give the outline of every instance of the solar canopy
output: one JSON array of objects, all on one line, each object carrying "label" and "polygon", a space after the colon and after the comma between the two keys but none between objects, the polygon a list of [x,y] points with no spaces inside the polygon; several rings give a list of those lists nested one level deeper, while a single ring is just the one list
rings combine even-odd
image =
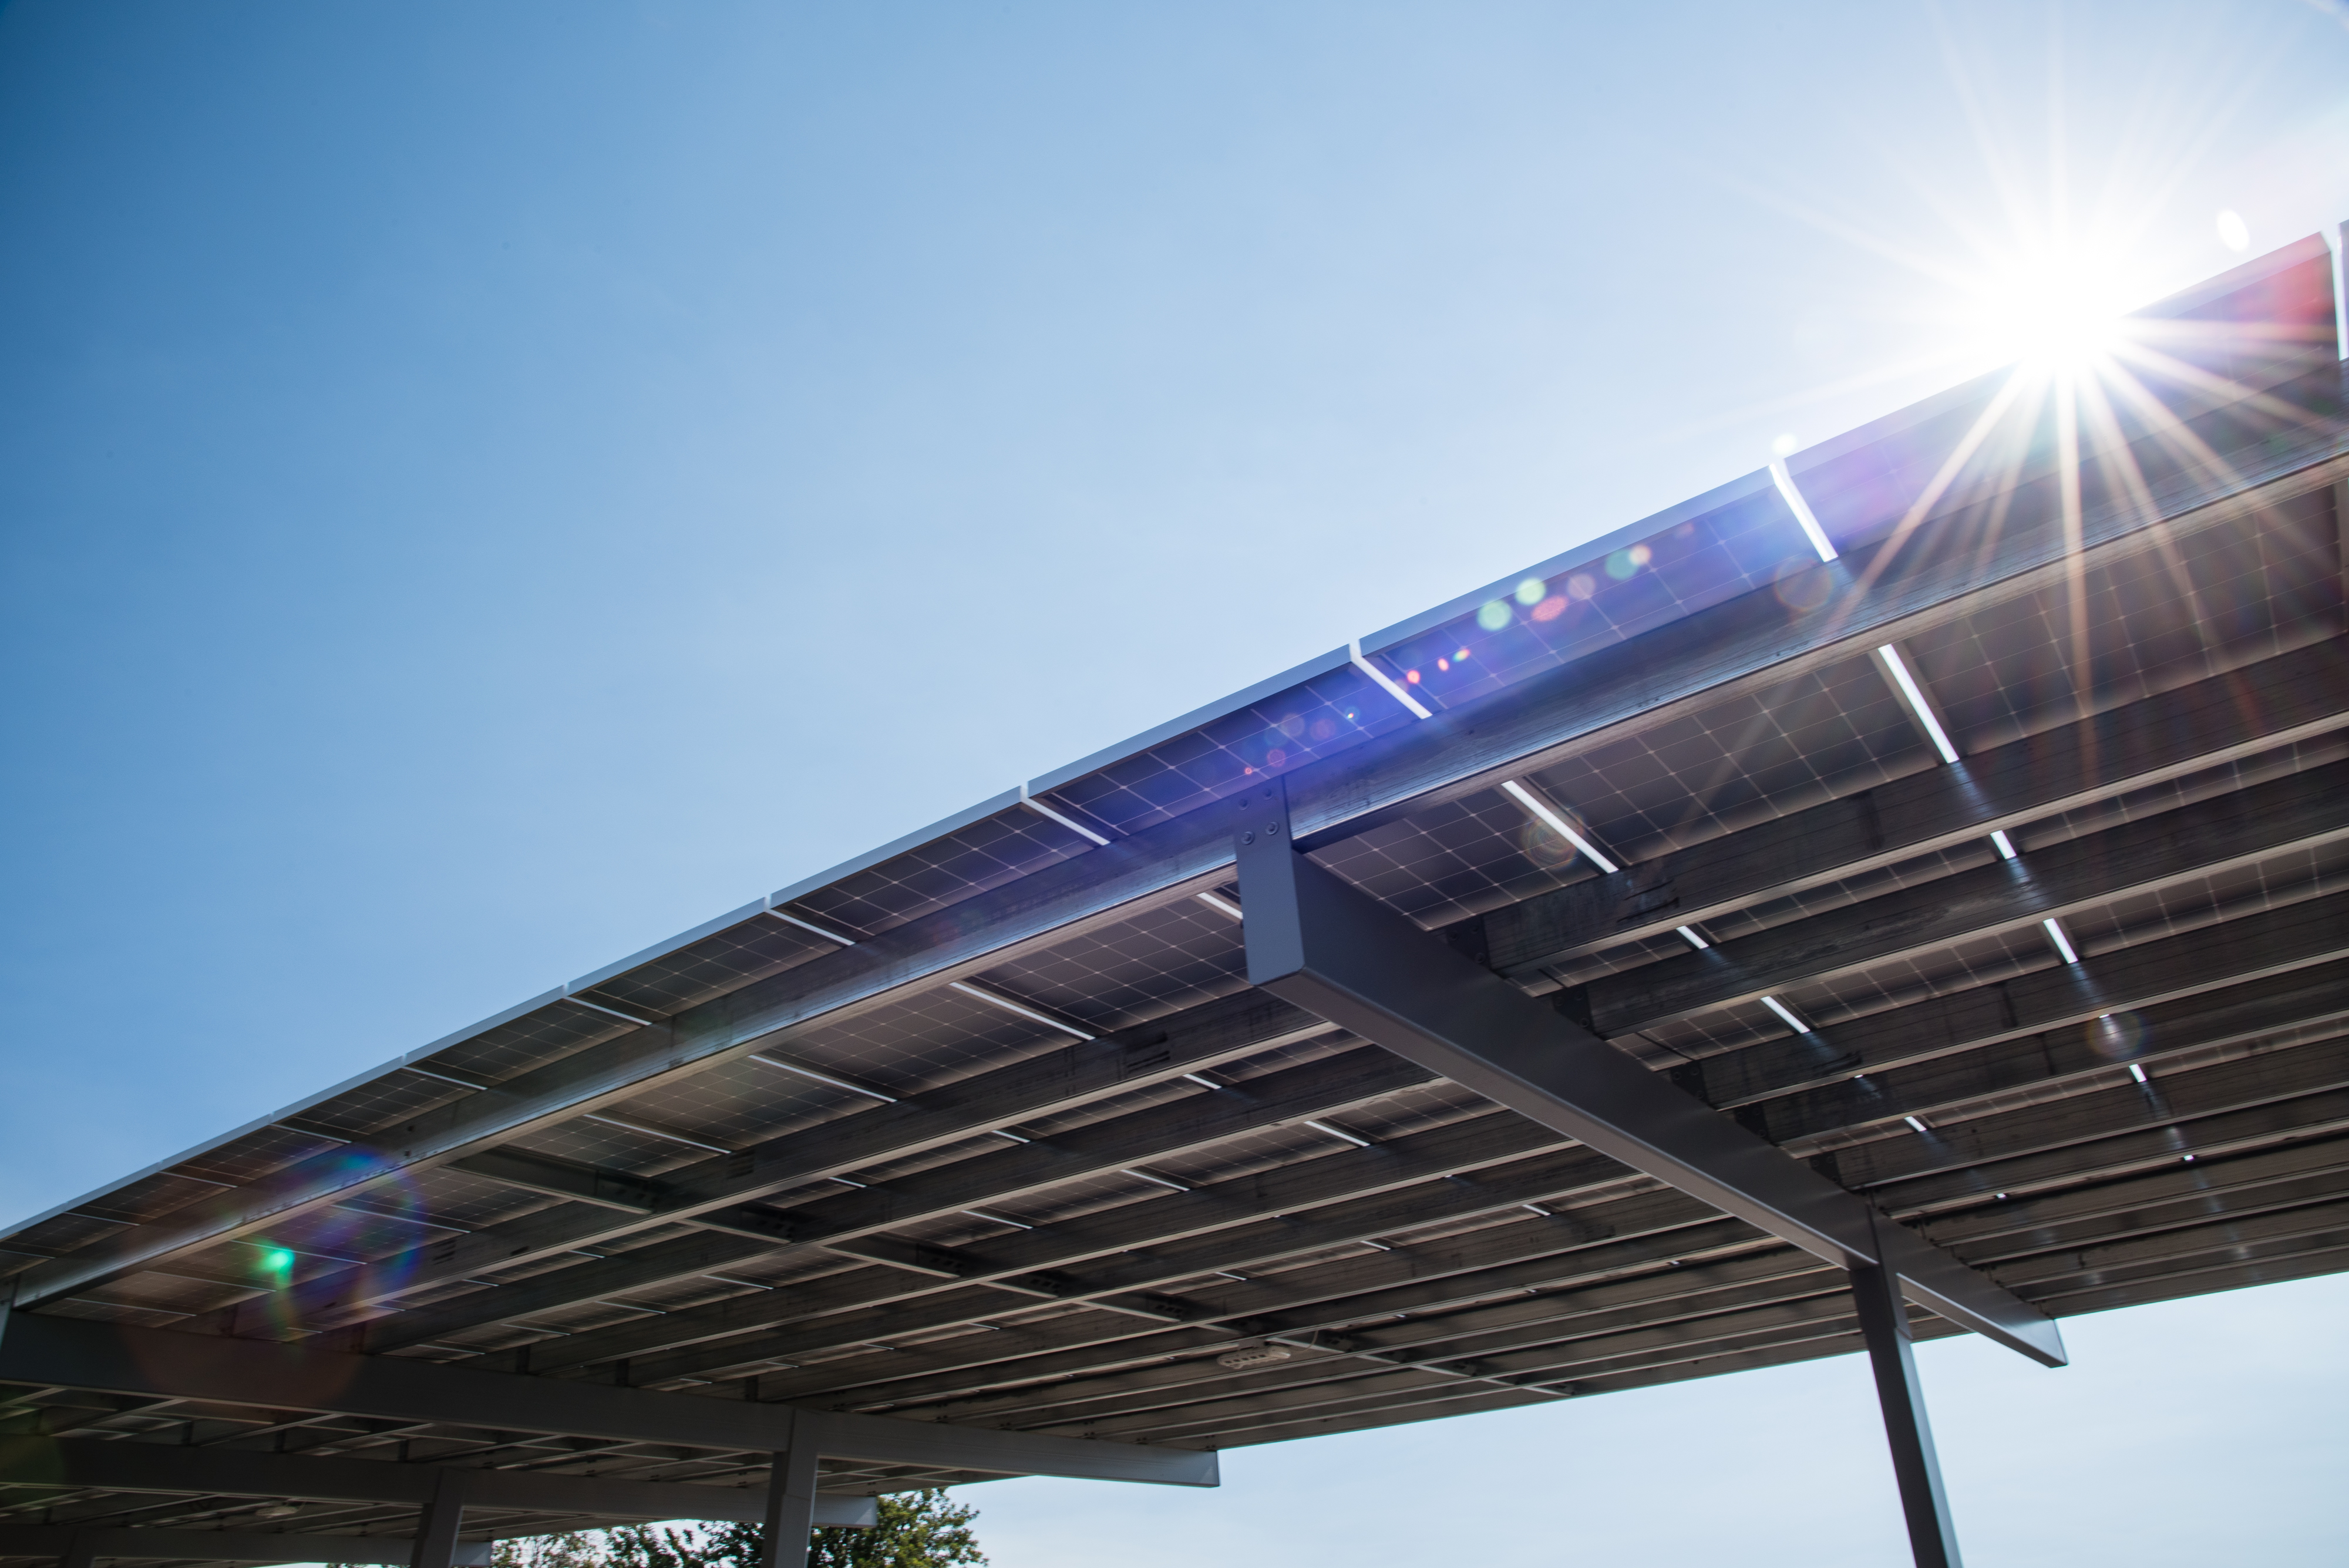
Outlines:
[{"label": "solar canopy", "polygon": [[1920,1562],[1955,1561],[1907,1342],[1972,1330],[2053,1365],[2061,1317],[2349,1266],[2349,694],[2342,518],[2349,463],[2331,254],[2313,237],[2137,315],[2100,363],[1999,371],[1358,641],[680,935],[9,1231],[0,1253],[14,1300],[0,1342],[0,1558],[469,1563],[490,1539],[640,1518],[768,1519],[781,1527],[862,1521],[876,1494],[1019,1473],[1211,1485],[1224,1449],[1612,1393],[1867,1349],[1874,1360]]}]

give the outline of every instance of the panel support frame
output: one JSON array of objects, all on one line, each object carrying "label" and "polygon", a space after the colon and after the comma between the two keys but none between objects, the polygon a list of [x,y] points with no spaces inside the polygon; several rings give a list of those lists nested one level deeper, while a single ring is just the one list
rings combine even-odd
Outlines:
[{"label": "panel support frame", "polygon": [[[54,1556],[61,1565],[88,1568],[93,1559],[269,1563],[325,1563],[373,1565],[377,1568],[409,1568],[414,1551],[413,1540],[400,1537],[313,1534],[308,1532],[133,1527],[76,1527],[0,1523],[0,1556]],[[456,1557],[459,1568],[491,1568],[492,1547],[489,1541],[460,1542]]]},{"label": "panel support frame", "polygon": [[1237,798],[1232,822],[1250,982],[1844,1269],[1887,1265],[1911,1300],[2049,1366],[2065,1364],[2061,1337],[2053,1320],[1903,1226],[1877,1227],[1873,1207],[1692,1096],[1297,851],[1284,785],[1278,780]]},{"label": "panel support frame", "polygon": [[20,1311],[0,1345],[0,1380],[220,1403],[727,1450],[769,1451],[797,1446],[793,1434],[812,1419],[819,1451],[833,1457],[1009,1476],[1029,1475],[1208,1487],[1219,1484],[1218,1461],[1214,1451],[849,1414],[816,1413],[785,1406],[481,1371],[406,1357],[349,1355],[294,1344],[220,1338]]}]

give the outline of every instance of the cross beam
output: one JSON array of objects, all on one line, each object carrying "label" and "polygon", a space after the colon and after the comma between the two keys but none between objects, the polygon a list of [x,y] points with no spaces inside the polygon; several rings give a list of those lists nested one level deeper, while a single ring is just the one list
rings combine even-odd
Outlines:
[{"label": "cross beam", "polygon": [[[0,1525],[0,1556],[67,1557],[77,1552],[99,1559],[165,1559],[260,1563],[295,1563],[378,1564],[409,1568],[416,1542],[408,1537],[339,1535],[257,1531],[121,1528],[78,1529],[69,1526]],[[457,1568],[488,1568],[492,1557],[491,1542],[460,1542],[452,1557]]]},{"label": "cross beam", "polygon": [[[35,1437],[0,1438],[0,1484],[163,1494],[193,1494],[420,1507],[432,1501],[443,1465],[290,1456],[223,1447]],[[471,1507],[629,1519],[756,1522],[763,1516],[759,1492],[745,1488],[571,1475],[535,1470],[466,1469],[466,1501]],[[854,1523],[870,1513],[870,1499],[840,1497],[819,1500],[819,1524]],[[241,1557],[244,1553],[173,1551],[156,1555]],[[314,1552],[305,1560],[370,1562]],[[103,1549],[99,1556],[139,1555]]]},{"label": "cross beam", "polygon": [[1871,1206],[1688,1095],[1390,909],[1350,887],[1295,849],[1286,794],[1278,784],[1241,798],[1234,823],[1250,982],[1847,1270],[1882,1265],[1899,1276],[1907,1293],[1927,1308],[2052,1366],[2066,1359],[2055,1324],[2033,1308],[1905,1228],[1886,1227],[1879,1240]]},{"label": "cross beam", "polygon": [[[409,1358],[343,1355],[289,1344],[225,1339],[19,1312],[11,1313],[0,1348],[0,1382],[34,1383],[207,1402],[730,1450],[778,1451],[792,1449],[794,1425],[811,1415],[785,1406],[478,1371]],[[824,1416],[818,1420],[818,1450],[827,1456],[992,1473],[1210,1486],[1218,1484],[1216,1456],[1211,1452],[854,1416]]]},{"label": "cross beam", "polygon": [[2349,837],[2349,760],[2305,769],[2031,850],[2027,863],[1984,857],[1988,863],[1721,941],[1707,950],[1683,952],[1591,980],[1582,991],[1597,1033],[1617,1038],[1701,1010],[1736,1002],[1989,932],[2034,925],[2043,919],[2222,872],[2292,852],[2306,852]]},{"label": "cross beam", "polygon": [[1756,902],[1840,879],[2285,744],[2349,724],[2349,639],[2336,637],[1963,758],[1953,767],[1933,768],[1740,829],[1489,912],[1481,918],[1491,967],[1509,979],[1534,980],[1546,967],[1602,947],[1661,936]]},{"label": "cross beam", "polygon": [[[2317,953],[2349,953],[2349,893],[2248,918],[2240,933],[2203,931],[1888,1012],[1702,1064],[1708,1103],[1764,1101],[1755,1130],[1783,1146],[1792,1138],[2113,1066],[2095,1031],[2076,1026],[2102,1011],[2139,1007],[2150,1046],[2163,1054],[2336,1014],[2349,996],[2349,960],[2279,973]],[[1381,1231],[1408,1214],[1432,1221],[1561,1197],[1578,1189],[1580,1169],[1621,1172],[1619,1164],[1580,1149],[1506,1166],[1503,1161],[1555,1148],[1558,1136],[1511,1113],[1497,1113],[1257,1176],[964,1250],[972,1281],[1049,1269],[1063,1301],[1162,1287],[1207,1269],[1236,1270]],[[770,1357],[798,1363],[812,1352],[954,1325],[987,1305],[968,1289],[916,1295],[900,1281],[868,1280],[830,1316],[631,1362],[637,1386],[756,1370]],[[761,1386],[787,1398],[891,1376],[866,1357],[826,1362],[827,1381],[769,1372]],[[1416,1183],[1391,1213],[1366,1195],[1408,1181]],[[1770,1069],[1733,1073],[1741,1058],[1767,1054]],[[1792,1098],[1769,1099],[1808,1082],[1828,1085]],[[1481,1166],[1472,1181],[1429,1182]],[[1965,1053],[1921,1064],[1916,1057],[1965,1047]],[[2249,982],[2213,991],[2204,988],[2240,974]],[[1685,1089],[1695,1074],[1682,1067],[1671,1080]],[[1871,1075],[1865,1085],[1846,1081],[1862,1068]],[[2197,993],[2156,1006],[2177,991]]]}]

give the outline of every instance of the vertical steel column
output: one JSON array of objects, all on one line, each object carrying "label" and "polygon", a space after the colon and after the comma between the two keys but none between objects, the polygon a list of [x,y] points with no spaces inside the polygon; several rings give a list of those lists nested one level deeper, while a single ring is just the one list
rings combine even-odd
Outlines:
[{"label": "vertical steel column", "polygon": [[412,1558],[412,1568],[453,1568],[464,1509],[464,1472],[449,1467],[440,1470],[433,1497],[421,1511]]},{"label": "vertical steel column", "polygon": [[761,1568],[805,1568],[810,1550],[818,1469],[817,1421],[803,1412],[793,1417],[791,1449],[773,1453],[765,1511],[766,1541]]},{"label": "vertical steel column", "polygon": [[1940,1469],[1915,1361],[1899,1276],[1888,1267],[1871,1266],[1850,1270],[1849,1280],[1877,1386],[1914,1559],[1918,1568],[1961,1568],[1961,1556]]}]

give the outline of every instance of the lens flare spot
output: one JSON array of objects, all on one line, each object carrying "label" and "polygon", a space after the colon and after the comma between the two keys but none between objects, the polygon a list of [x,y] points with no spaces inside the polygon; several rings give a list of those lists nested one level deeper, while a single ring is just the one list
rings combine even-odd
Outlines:
[{"label": "lens flare spot", "polygon": [[1419,684],[1422,680],[1422,672],[1416,669],[1412,669],[1405,671],[1405,680],[1412,684]]},{"label": "lens flare spot", "polygon": [[2086,1040],[2090,1048],[2106,1060],[2125,1061],[2138,1055],[2146,1043],[2147,1032],[2141,1017],[2132,1012],[2123,1011],[2100,1015],[2086,1025]]},{"label": "lens flare spot", "polygon": [[2216,229],[2221,243],[2230,251],[2240,253],[2248,249],[2251,240],[2248,225],[2240,215],[2232,210],[2221,210],[2216,216]]},{"label": "lens flare spot", "polygon": [[1494,600],[1481,607],[1477,612],[1476,618],[1480,627],[1488,631],[1495,631],[1508,625],[1512,618],[1512,611],[1505,600]]},{"label": "lens flare spot", "polygon": [[1568,577],[1568,591],[1569,597],[1578,600],[1589,600],[1597,591],[1596,578],[1588,573],[1578,573]]},{"label": "lens flare spot", "polygon": [[1547,594],[1547,586],[1541,579],[1530,577],[1520,582],[1515,590],[1514,597],[1519,604],[1529,607],[1537,604]]},{"label": "lens flare spot", "polygon": [[1570,840],[1544,822],[1534,820],[1526,823],[1518,834],[1519,847],[1528,860],[1541,868],[1556,870],[1571,863],[1578,853]]},{"label": "lens flare spot", "polygon": [[[1326,716],[1313,722],[1309,732],[1314,742],[1326,742],[1333,738],[1337,732],[1337,723]],[[1349,720],[1352,717],[1351,713],[1347,713]]]},{"label": "lens flare spot", "polygon": [[1306,728],[1306,721],[1299,715],[1291,713],[1283,717],[1278,726],[1279,732],[1291,740],[1302,737]]},{"label": "lens flare spot", "polygon": [[1809,613],[1821,607],[1832,594],[1835,583],[1825,566],[1809,556],[1790,556],[1781,562],[1774,572],[1774,592],[1784,606],[1799,613]]},{"label": "lens flare spot", "polygon": [[1471,650],[1464,647],[1456,649],[1452,656],[1453,660],[1456,663],[1468,661]]},{"label": "lens flare spot", "polygon": [[1771,449],[1775,455],[1782,458],[1791,455],[1798,447],[1797,438],[1791,432],[1785,432],[1775,438],[1771,444]]},{"label": "lens flare spot", "polygon": [[1644,556],[1634,559],[1634,548],[1616,551],[1607,558],[1604,568],[1608,576],[1619,581],[1626,580],[1636,574],[1644,563]]},{"label": "lens flare spot", "polygon": [[1565,609],[1568,601],[1561,595],[1552,595],[1535,607],[1532,612],[1532,618],[1538,622],[1547,622],[1556,619]]},{"label": "lens flare spot", "polygon": [[1268,766],[1277,767],[1284,764],[1287,760],[1287,753],[1284,748],[1273,747],[1267,752],[1267,763]]}]

